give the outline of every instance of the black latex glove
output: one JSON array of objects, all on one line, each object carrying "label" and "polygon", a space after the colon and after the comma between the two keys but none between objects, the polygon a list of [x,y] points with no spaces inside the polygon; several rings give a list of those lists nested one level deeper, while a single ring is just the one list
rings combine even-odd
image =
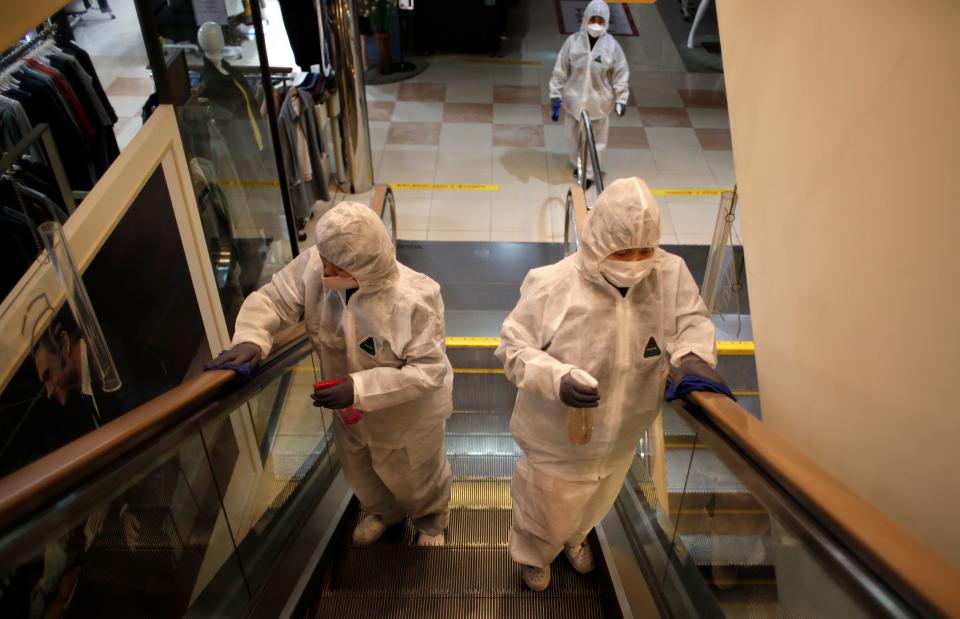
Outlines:
[{"label": "black latex glove", "polygon": [[354,383],[352,377],[347,376],[344,383],[320,390],[315,390],[312,396],[314,402],[314,406],[338,410],[346,408],[354,403]]},{"label": "black latex glove", "polygon": [[710,367],[708,363],[693,353],[689,353],[682,358],[678,367],[678,383],[684,376],[691,375],[701,377],[717,384],[725,385],[727,384],[720,374]]},{"label": "black latex glove", "polygon": [[250,363],[251,368],[255,368],[261,360],[262,353],[260,347],[251,343],[244,342],[238,344],[232,348],[221,353],[217,358],[212,361],[210,365],[214,367],[229,363],[239,366],[245,363]]},{"label": "black latex glove", "polygon": [[598,406],[599,402],[599,394],[597,389],[578,382],[572,378],[570,372],[561,379],[559,395],[562,402],[568,406],[576,408],[593,408]]}]

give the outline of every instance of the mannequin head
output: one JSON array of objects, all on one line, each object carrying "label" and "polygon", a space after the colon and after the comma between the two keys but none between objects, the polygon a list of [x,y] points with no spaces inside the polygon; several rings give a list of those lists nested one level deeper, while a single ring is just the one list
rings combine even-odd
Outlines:
[{"label": "mannequin head", "polygon": [[225,45],[222,31],[220,25],[215,22],[209,21],[201,25],[197,35],[198,43],[204,54],[221,72],[225,72],[222,66],[222,62],[223,50]]}]

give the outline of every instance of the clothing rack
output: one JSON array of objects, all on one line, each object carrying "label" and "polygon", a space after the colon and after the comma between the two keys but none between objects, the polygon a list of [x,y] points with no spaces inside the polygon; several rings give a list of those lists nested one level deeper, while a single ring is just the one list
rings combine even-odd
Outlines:
[{"label": "clothing rack", "polygon": [[5,174],[20,158],[25,152],[39,140],[49,161],[50,168],[53,174],[68,214],[72,214],[76,208],[76,206],[59,153],[48,125],[44,122],[33,128],[20,142],[0,159],[0,173]]},{"label": "clothing rack", "polygon": [[32,38],[21,42],[13,48],[9,50],[0,57],[0,71],[7,68],[13,63],[19,60],[30,51],[40,44],[49,40],[57,33],[58,29],[55,24],[45,23]]}]

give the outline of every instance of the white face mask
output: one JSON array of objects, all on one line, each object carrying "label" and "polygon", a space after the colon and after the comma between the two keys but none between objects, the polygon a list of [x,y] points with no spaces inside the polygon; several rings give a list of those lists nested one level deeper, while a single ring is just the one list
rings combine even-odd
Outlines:
[{"label": "white face mask", "polygon": [[612,260],[608,258],[603,261],[599,267],[602,274],[609,282],[615,286],[623,288],[629,288],[643,280],[649,274],[653,267],[654,262],[653,258],[637,261],[628,262]]},{"label": "white face mask", "polygon": [[323,277],[322,280],[324,287],[329,290],[335,290],[342,291],[359,287],[357,280],[352,277],[345,277],[335,276],[333,277]]},{"label": "white face mask", "polygon": [[600,37],[606,30],[606,26],[598,24],[589,24],[587,27],[589,34],[595,38]]}]

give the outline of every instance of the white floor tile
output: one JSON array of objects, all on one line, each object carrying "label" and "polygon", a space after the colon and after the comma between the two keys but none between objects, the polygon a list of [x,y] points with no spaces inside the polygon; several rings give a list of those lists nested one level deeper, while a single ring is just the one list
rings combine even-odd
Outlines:
[{"label": "white floor tile", "polygon": [[694,128],[717,128],[726,129],[730,127],[728,113],[726,109],[692,108],[687,108],[687,113]]},{"label": "white floor tile", "polygon": [[457,231],[443,230],[436,230],[430,229],[427,234],[427,240],[434,241],[489,241],[492,233],[488,230],[461,230]]},{"label": "white floor tile", "polygon": [[398,239],[402,240],[417,241],[423,241],[427,240],[427,230],[412,230],[398,229],[397,234]]},{"label": "white floor tile", "polygon": [[554,124],[549,124],[544,126],[545,147],[548,152],[562,154],[566,156],[569,149],[569,145],[567,141],[567,135],[562,124],[558,123]]},{"label": "white floor tile", "polygon": [[438,152],[438,167],[449,165],[453,166],[458,165],[474,167],[483,170],[489,171],[492,164],[492,152],[489,150],[470,148],[447,146],[441,146]]},{"label": "white floor tile", "polygon": [[432,200],[431,198],[406,198],[401,201],[397,199],[397,227],[407,230],[425,230],[429,227],[429,223]]},{"label": "white floor tile", "polygon": [[440,147],[472,148],[482,152],[490,152],[492,148],[492,142],[493,128],[492,124],[482,123],[444,123],[441,128]]},{"label": "white floor tile", "polygon": [[550,219],[550,213],[551,199],[539,202],[529,201],[494,200],[492,206],[491,229],[497,231],[532,232],[546,237],[550,235],[552,230]]},{"label": "white floor tile", "polygon": [[110,96],[109,99],[116,113],[119,118],[128,117],[141,117],[142,107],[147,97],[145,96]]},{"label": "white floor tile", "polygon": [[675,232],[678,236],[703,234],[712,235],[715,227],[718,207],[705,204],[684,202],[680,203],[672,202],[669,206]]},{"label": "white floor tile", "polygon": [[491,184],[493,180],[489,163],[486,165],[473,165],[453,162],[455,163],[441,163],[437,165],[435,176],[435,183],[442,184]]},{"label": "white floor tile", "polygon": [[658,173],[664,175],[706,176],[714,173],[703,154],[701,150],[654,150],[653,155]]},{"label": "white floor tile", "polygon": [[493,116],[495,124],[515,124],[538,125],[542,124],[543,120],[542,109],[540,105],[526,104],[510,104],[496,103],[494,106],[494,112]]},{"label": "white floor tile", "polygon": [[373,121],[369,123],[370,127],[370,134],[371,148],[375,154],[385,148],[390,122]]},{"label": "white floor tile", "polygon": [[443,114],[443,103],[437,102],[403,101],[398,101],[395,105],[392,121],[397,122],[441,122]]},{"label": "white floor tile", "polygon": [[693,129],[689,128],[675,128],[647,127],[646,131],[651,150],[694,150],[698,151],[702,150],[698,139]]},{"label": "white floor tile", "polygon": [[437,230],[482,231],[488,233],[491,227],[491,202],[487,200],[466,200],[458,199],[459,192],[443,192],[447,195],[433,198],[428,229],[432,231]]},{"label": "white floor tile", "polygon": [[438,157],[438,148],[434,146],[416,145],[396,145],[388,144],[383,149],[379,164],[381,168],[395,169],[432,171],[436,168]]},{"label": "white floor tile", "polygon": [[610,120],[611,131],[615,131],[617,126],[628,127],[639,127],[643,125],[639,111],[636,107],[629,107],[625,112],[624,117],[619,117],[614,114],[611,115]]},{"label": "white floor tile", "polygon": [[446,102],[479,103],[493,103],[493,84],[475,81],[457,83],[448,87]]},{"label": "white floor tile", "polygon": [[400,84],[398,81],[397,83],[378,85],[370,85],[366,86],[366,95],[369,100],[380,101],[395,101],[396,99]]}]

